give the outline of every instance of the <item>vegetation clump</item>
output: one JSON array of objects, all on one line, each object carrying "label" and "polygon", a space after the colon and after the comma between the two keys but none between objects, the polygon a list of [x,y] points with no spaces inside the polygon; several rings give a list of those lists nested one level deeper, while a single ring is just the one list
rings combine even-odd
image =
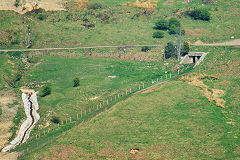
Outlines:
[{"label": "vegetation clump", "polygon": [[153,38],[163,38],[164,36],[164,32],[162,31],[157,31],[153,33]]},{"label": "vegetation clump", "polygon": [[40,92],[40,97],[44,97],[51,94],[51,89],[50,85],[45,85]]},{"label": "vegetation clump", "polygon": [[[189,53],[190,49],[190,43],[185,41],[186,42],[182,42],[184,43],[180,45],[178,44],[176,44],[172,42],[167,43],[167,46],[166,44],[164,53],[165,59],[172,58],[170,57],[177,58],[179,57],[177,56],[184,56]],[[181,46],[183,47],[180,47]]]},{"label": "vegetation clump", "polygon": [[163,19],[160,20],[155,23],[155,25],[154,29],[161,30],[165,30],[169,29],[169,22],[167,20]]},{"label": "vegetation clump", "polygon": [[95,10],[103,8],[103,5],[100,3],[93,3],[95,4],[90,4],[88,7],[88,9]]},{"label": "vegetation clump", "polygon": [[60,119],[58,117],[54,116],[53,116],[51,120],[53,123],[58,124],[60,123]]},{"label": "vegetation clump", "polygon": [[150,51],[150,47],[146,46],[142,47],[141,50],[142,52],[146,52]]},{"label": "vegetation clump", "polygon": [[78,87],[80,85],[80,81],[79,78],[74,78],[73,82],[73,84],[74,82],[73,87]]},{"label": "vegetation clump", "polygon": [[208,11],[209,10],[203,9],[196,9],[192,11],[188,14],[194,19],[197,20],[209,21],[211,19],[210,14]]}]

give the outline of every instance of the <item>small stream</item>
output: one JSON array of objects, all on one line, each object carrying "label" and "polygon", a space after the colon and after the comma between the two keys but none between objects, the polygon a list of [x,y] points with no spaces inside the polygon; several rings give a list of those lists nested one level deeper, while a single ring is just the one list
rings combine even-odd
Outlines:
[{"label": "small stream", "polygon": [[26,142],[30,135],[31,131],[34,127],[36,123],[40,118],[39,113],[38,115],[37,111],[39,108],[37,97],[36,93],[30,94],[22,93],[22,98],[24,105],[25,113],[27,118],[23,123],[21,126],[17,136],[14,140],[10,142],[10,144],[3,148],[2,151],[2,152],[6,152],[14,148],[18,145],[22,143]]}]

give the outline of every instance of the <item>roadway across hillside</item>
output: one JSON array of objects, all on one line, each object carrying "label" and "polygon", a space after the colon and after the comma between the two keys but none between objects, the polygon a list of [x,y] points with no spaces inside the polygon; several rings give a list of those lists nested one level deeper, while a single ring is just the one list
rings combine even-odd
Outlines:
[{"label": "roadway across hillside", "polygon": [[[162,45],[160,44],[152,44],[148,45],[124,45],[106,46],[91,46],[75,47],[57,48],[47,48],[29,49],[0,49],[0,52],[14,52],[18,51],[22,52],[31,51],[42,51],[59,50],[72,50],[83,49],[100,48],[125,48],[142,47],[146,46],[153,47],[157,47]],[[240,46],[240,39],[236,39],[231,41],[219,43],[206,44],[208,43],[198,44],[191,44],[194,46]]]}]

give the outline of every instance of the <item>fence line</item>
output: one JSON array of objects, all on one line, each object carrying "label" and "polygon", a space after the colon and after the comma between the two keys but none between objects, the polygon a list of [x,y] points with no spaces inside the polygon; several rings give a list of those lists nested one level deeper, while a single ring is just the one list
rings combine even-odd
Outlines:
[{"label": "fence line", "polygon": [[[64,120],[60,121],[57,125],[53,126],[53,128],[48,128],[38,132],[31,136],[26,143],[21,144],[14,149],[12,150],[22,151],[22,155],[20,156],[24,156],[28,154],[29,150],[33,150],[46,145],[55,140],[57,136],[61,134],[63,132],[70,129],[75,126],[79,124],[87,121],[96,116],[100,113],[110,108],[117,103],[126,99],[130,96],[138,93],[148,89],[149,88],[154,86],[159,85],[171,79],[180,75],[176,74],[172,75],[170,72],[168,79],[168,75],[167,72],[164,79],[163,76],[159,77],[155,80],[153,80],[150,82],[146,82],[138,83],[133,89],[132,87],[128,88],[127,88],[119,93],[114,94],[107,98],[106,99],[104,104],[104,100],[96,105],[94,106],[89,107],[88,109],[84,108],[78,113],[75,114],[74,117],[68,117]],[[36,142],[38,143],[33,143]]]}]

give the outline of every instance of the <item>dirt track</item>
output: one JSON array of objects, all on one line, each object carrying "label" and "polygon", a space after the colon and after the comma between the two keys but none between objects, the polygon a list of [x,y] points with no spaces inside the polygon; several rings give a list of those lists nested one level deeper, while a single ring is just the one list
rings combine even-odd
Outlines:
[{"label": "dirt track", "polygon": [[[59,50],[73,50],[82,49],[99,48],[118,48],[137,47],[150,46],[154,47],[153,46],[157,47],[158,46],[162,46],[159,44],[152,44],[148,45],[127,45],[109,46],[93,46],[79,47],[63,48],[44,48],[28,49],[0,49],[0,52],[14,52],[19,51],[23,52],[28,51],[42,51]],[[198,46],[240,46],[240,39],[236,39],[231,41],[220,43],[216,43],[208,44],[202,43],[204,44],[193,44],[191,45]]]},{"label": "dirt track", "polygon": [[205,43],[201,44],[193,44],[191,45],[200,46],[236,46],[240,45],[240,39],[235,39],[235,40],[219,43],[215,43],[209,44]]}]

